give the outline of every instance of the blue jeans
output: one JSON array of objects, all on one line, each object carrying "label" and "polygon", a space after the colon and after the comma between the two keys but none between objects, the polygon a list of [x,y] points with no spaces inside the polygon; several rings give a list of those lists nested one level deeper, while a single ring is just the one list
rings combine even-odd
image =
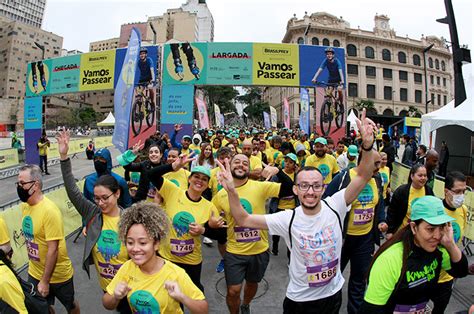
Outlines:
[{"label": "blue jeans", "polygon": [[370,265],[374,251],[374,240],[372,232],[367,233],[369,234],[359,236],[347,235],[342,249],[341,260],[341,271],[345,271],[344,270],[350,260],[350,274],[348,288],[348,299],[347,310],[349,314],[357,313],[359,308],[362,304],[366,287],[366,281],[368,269]]}]

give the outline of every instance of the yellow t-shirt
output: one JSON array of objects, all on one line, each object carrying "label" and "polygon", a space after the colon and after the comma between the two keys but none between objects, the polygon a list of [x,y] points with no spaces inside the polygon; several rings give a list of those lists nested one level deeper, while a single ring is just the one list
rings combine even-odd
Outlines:
[{"label": "yellow t-shirt", "polygon": [[[462,206],[453,211],[449,209],[445,208],[445,213],[451,217],[455,219],[455,221],[451,222],[453,230],[454,240],[458,245],[462,243],[462,240],[467,221],[467,209],[465,205]],[[441,270],[438,282],[441,283],[449,281],[453,279],[447,272],[442,269]]]},{"label": "yellow t-shirt", "polygon": [[302,156],[298,156],[297,154],[298,162],[299,167],[304,167],[306,164],[306,160],[311,154],[310,155],[309,151],[305,150],[305,155]]},{"label": "yellow t-shirt", "polygon": [[0,262],[0,300],[6,303],[11,307],[21,314],[27,314],[28,312],[25,305],[25,297],[22,289],[18,280],[13,273],[7,266]]},{"label": "yellow t-shirt", "polygon": [[222,188],[223,187],[219,184],[217,176],[220,171],[220,168],[218,167],[211,169],[211,177],[209,181],[209,188],[210,188],[212,193],[212,197],[214,197]]},{"label": "yellow t-shirt", "polygon": [[220,147],[224,147],[229,143],[225,138],[223,139],[222,140],[222,146]]},{"label": "yellow t-shirt", "polygon": [[105,291],[106,288],[122,265],[129,259],[125,244],[121,242],[118,233],[118,224],[121,216],[113,217],[103,214],[103,224],[101,233],[92,251],[92,255],[98,276],[100,288]]},{"label": "yellow t-shirt", "polygon": [[47,155],[49,151],[49,147],[47,141],[46,143],[42,143],[38,142],[38,151],[40,156],[45,156]]},{"label": "yellow t-shirt", "polygon": [[260,151],[259,150],[255,156],[256,157],[261,161],[262,161],[262,152]]},{"label": "yellow t-shirt", "polygon": [[73,269],[71,261],[68,256],[64,232],[64,228],[63,219],[60,211],[54,203],[46,197],[44,197],[38,204],[31,206],[26,203],[21,203],[22,217],[22,228],[26,243],[29,261],[28,273],[35,279],[40,280],[44,272],[47,250],[47,241],[59,240],[57,261],[49,283],[62,283],[70,279],[73,275]]},{"label": "yellow t-shirt", "polygon": [[[231,213],[227,193],[223,188],[213,199],[213,202],[216,206],[218,212],[224,212],[226,222],[228,226],[227,231],[227,252],[234,254],[245,255],[254,255],[262,253],[268,249],[268,234],[267,230],[262,230],[237,226],[235,221]],[[245,184],[236,188],[240,198],[240,202],[245,210],[251,214],[265,214],[265,203],[268,198],[274,197],[278,197],[281,183],[248,180]]]},{"label": "yellow t-shirt", "polygon": [[[278,208],[281,209],[289,210],[290,209],[294,209],[296,206],[296,204],[294,196],[290,196],[285,198],[280,198],[278,204]],[[293,182],[294,182],[294,179],[295,173],[288,174],[287,172],[283,170],[284,173],[290,177]]]},{"label": "yellow t-shirt", "polygon": [[305,166],[310,166],[318,168],[322,174],[324,179],[323,183],[326,185],[332,181],[333,175],[339,172],[339,168],[337,164],[336,159],[331,155],[325,154],[324,157],[320,158],[313,154],[306,159]]},{"label": "yellow t-shirt", "polygon": [[159,192],[163,199],[163,207],[171,221],[171,225],[170,232],[166,240],[161,241],[160,250],[160,255],[164,258],[174,262],[192,265],[196,265],[202,262],[201,241],[201,236],[191,236],[189,233],[189,224],[193,222],[203,226],[211,217],[211,213],[216,217],[219,215],[214,204],[203,198],[196,202],[191,200],[187,197],[186,192],[177,187],[168,180],[164,180],[163,184]]},{"label": "yellow t-shirt", "polygon": [[3,245],[9,242],[10,242],[9,230],[8,229],[4,220],[2,216],[0,216],[0,245]]},{"label": "yellow t-shirt", "polygon": [[[189,149],[195,152],[195,156],[200,154],[201,152],[201,150],[200,145],[190,144]],[[182,153],[184,153],[183,150]]]},{"label": "yellow t-shirt", "polygon": [[299,140],[298,141],[294,141],[293,144],[293,145],[296,150],[297,145],[300,144],[304,145],[305,146],[305,150],[310,151],[310,145],[308,141],[302,142]]},{"label": "yellow t-shirt", "polygon": [[277,166],[281,164],[281,160],[282,161],[284,156],[283,156],[282,152],[272,147],[270,147],[265,151],[267,158],[267,160],[270,165],[274,165]]},{"label": "yellow t-shirt", "polygon": [[425,188],[423,187],[419,189],[416,189],[411,186],[410,187],[409,194],[407,211],[406,215],[403,220],[402,224],[399,229],[403,228],[407,225],[410,219],[411,213],[411,205],[414,200],[420,197],[426,196],[425,195]]},{"label": "yellow t-shirt", "polygon": [[191,173],[187,170],[182,168],[178,170],[166,173],[163,177],[163,178],[167,179],[173,183],[177,186],[184,190],[187,190],[188,186],[188,178],[190,174]]},{"label": "yellow t-shirt", "polygon": [[389,185],[390,181],[390,170],[389,168],[385,166],[385,167],[379,169],[379,172],[381,176],[383,187],[383,194],[384,200],[387,196],[387,189]]},{"label": "yellow t-shirt", "polygon": [[119,282],[126,282],[131,289],[127,295],[127,299],[133,313],[167,313],[172,314],[179,313],[183,313],[179,302],[170,297],[164,286],[166,281],[174,281],[178,283],[180,289],[185,295],[194,300],[205,300],[204,294],[193,284],[190,278],[183,269],[168,261],[162,267],[157,273],[150,275],[143,273],[137,265],[131,259],[123,265],[107,288],[107,293],[113,296],[115,288]]},{"label": "yellow t-shirt", "polygon": [[249,159],[250,163],[250,171],[256,170],[258,169],[262,169],[262,164],[261,159],[258,158],[258,157],[251,155]]},{"label": "yellow t-shirt", "polygon": [[[377,185],[375,179],[371,178],[357,197],[352,203],[348,222],[347,234],[352,235],[366,235],[372,230],[375,212],[375,208],[379,201],[379,195]],[[350,169],[349,173],[351,180],[358,174],[354,169]]]}]

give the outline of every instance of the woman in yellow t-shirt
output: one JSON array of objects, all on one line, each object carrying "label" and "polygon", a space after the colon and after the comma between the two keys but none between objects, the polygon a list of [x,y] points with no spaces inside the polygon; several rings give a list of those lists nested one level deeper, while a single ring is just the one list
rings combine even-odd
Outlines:
[{"label": "woman in yellow t-shirt", "polygon": [[[0,313],[14,313],[27,314],[28,312],[25,305],[25,297],[23,291],[14,271],[12,263],[6,252],[2,249],[0,249],[0,278],[2,278],[0,282]],[[0,216],[0,221],[4,221],[3,220]]]},{"label": "woman in yellow t-shirt", "polygon": [[183,313],[180,303],[187,307],[191,313],[208,313],[208,305],[203,293],[195,286],[184,270],[155,254],[159,249],[161,240],[166,238],[169,230],[169,219],[163,210],[156,204],[141,202],[133,205],[122,214],[119,224],[119,231],[121,240],[126,243],[126,248],[131,259],[125,263],[108,286],[102,300],[105,308],[109,310],[116,309],[120,301],[126,298],[131,308],[134,313]]}]

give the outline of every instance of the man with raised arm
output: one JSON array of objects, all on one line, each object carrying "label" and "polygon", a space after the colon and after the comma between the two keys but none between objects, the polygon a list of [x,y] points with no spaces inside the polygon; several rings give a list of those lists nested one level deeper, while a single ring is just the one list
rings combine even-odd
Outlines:
[{"label": "man with raised arm", "polygon": [[221,171],[219,177],[222,185],[227,191],[232,215],[239,226],[257,229],[268,229],[271,234],[278,235],[284,238],[287,245],[291,252],[289,271],[290,280],[287,289],[286,297],[283,304],[284,313],[338,313],[341,306],[342,298],[341,291],[344,281],[340,268],[340,262],[342,243],[342,223],[353,202],[372,176],[374,168],[374,156],[377,152],[373,150],[375,125],[371,120],[366,118],[364,109],[361,120],[357,122],[363,140],[360,169],[349,185],[331,197],[321,200],[324,186],[322,174],[315,167],[303,167],[296,175],[293,190],[302,204],[293,211],[284,211],[270,215],[257,215],[247,213],[242,207],[228,162],[225,166],[220,163]]}]

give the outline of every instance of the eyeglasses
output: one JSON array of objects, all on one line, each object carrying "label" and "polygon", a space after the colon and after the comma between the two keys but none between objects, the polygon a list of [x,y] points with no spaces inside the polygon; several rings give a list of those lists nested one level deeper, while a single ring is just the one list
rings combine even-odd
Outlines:
[{"label": "eyeglasses", "polygon": [[99,201],[106,202],[114,193],[109,194],[111,195],[100,197],[94,197],[94,199],[95,203],[99,204],[101,202]]},{"label": "eyeglasses", "polygon": [[22,187],[26,184],[33,183],[37,181],[35,180],[31,180],[33,181],[21,182],[17,182],[14,184],[18,187]]},{"label": "eyeglasses", "polygon": [[307,192],[311,187],[313,190],[313,191],[318,192],[322,191],[324,186],[319,184],[315,184],[301,183],[302,184],[297,184],[298,189],[303,192]]}]

